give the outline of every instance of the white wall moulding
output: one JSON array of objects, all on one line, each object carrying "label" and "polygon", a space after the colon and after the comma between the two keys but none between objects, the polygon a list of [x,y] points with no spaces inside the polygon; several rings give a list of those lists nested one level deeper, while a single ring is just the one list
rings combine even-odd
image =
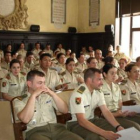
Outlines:
[{"label": "white wall moulding", "polygon": [[10,28],[17,29],[21,29],[26,28],[28,24],[27,20],[28,16],[27,11],[28,9],[26,5],[25,4],[26,0],[0,0],[0,29],[3,30],[8,30]]}]

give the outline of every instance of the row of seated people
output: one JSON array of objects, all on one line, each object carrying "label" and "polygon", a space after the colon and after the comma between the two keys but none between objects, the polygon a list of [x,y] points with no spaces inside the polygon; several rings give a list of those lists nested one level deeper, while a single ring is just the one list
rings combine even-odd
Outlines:
[{"label": "row of seated people", "polygon": [[[67,107],[67,106],[59,96],[45,85],[45,75],[42,71],[34,70],[30,71],[27,75],[27,82],[28,90],[21,97],[14,100],[14,106],[16,114],[18,119],[27,124],[26,139],[29,140],[33,140],[41,139],[39,140],[50,139],[50,140],[54,139],[58,140],[61,139],[66,140],[64,139],[87,140],[101,140],[105,139],[114,140],[118,139],[121,136],[115,132],[122,130],[126,128],[133,127],[140,131],[140,116],[134,112],[121,112],[122,102],[121,91],[118,84],[115,84],[117,70],[115,66],[111,64],[108,64],[103,67],[102,72],[98,69],[94,68],[89,68],[85,71],[84,76],[84,83],[80,85],[76,88],[72,92],[70,99],[68,103],[69,109]],[[59,111],[66,114],[69,110],[72,115],[72,119],[67,122],[67,130],[64,125],[56,123],[56,117],[54,112],[54,108]],[[102,112],[101,118],[94,117],[94,111],[96,107],[100,108]],[[104,80],[102,79],[104,75]]]}]

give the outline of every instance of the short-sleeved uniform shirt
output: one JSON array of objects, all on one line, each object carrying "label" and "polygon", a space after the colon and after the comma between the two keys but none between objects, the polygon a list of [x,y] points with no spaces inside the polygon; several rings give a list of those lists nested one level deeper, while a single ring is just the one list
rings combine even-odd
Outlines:
[{"label": "short-sleeved uniform shirt", "polygon": [[87,66],[86,62],[82,63],[82,64],[78,62],[77,61],[76,66],[75,68],[77,72],[83,72],[86,68],[87,70]]},{"label": "short-sleeved uniform shirt", "polygon": [[83,79],[81,75],[75,72],[69,73],[67,70],[63,73],[65,74],[62,74],[63,83],[70,83],[68,85],[68,89],[73,89],[77,88],[79,83],[78,84],[77,77],[78,78],[82,78]]},{"label": "short-sleeved uniform shirt", "polygon": [[55,87],[61,84],[62,84],[61,80],[58,74],[55,70],[48,69],[47,73],[46,73],[40,68],[37,69],[45,74],[45,82],[46,86],[52,89],[53,91],[55,88]]},{"label": "short-sleeved uniform shirt", "polygon": [[118,71],[118,76],[124,78],[122,79],[126,79],[128,77],[126,72],[125,71],[125,70],[119,68]]},{"label": "short-sleeved uniform shirt", "polygon": [[26,88],[26,76],[20,73],[19,73],[18,77],[16,77],[11,73],[10,73],[5,77],[7,78],[3,78],[1,84],[1,91],[2,93],[6,93],[11,96],[13,97],[20,96],[21,96]]},{"label": "short-sleeved uniform shirt", "polygon": [[103,92],[106,103],[106,104],[108,108],[111,112],[113,111],[117,111],[119,108],[119,101],[122,101],[121,92],[120,87],[116,84],[112,83],[112,90],[105,80],[104,79],[103,83],[103,87],[102,85],[101,91]]},{"label": "short-sleeved uniform shirt", "polygon": [[84,83],[79,86],[79,87],[74,90],[70,99],[70,111],[72,115],[72,120],[70,121],[77,121],[77,119],[75,114],[78,113],[84,113],[87,120],[95,118],[94,117],[94,112],[95,108],[106,104],[105,101],[103,93],[99,90],[93,90],[93,91],[92,95],[85,83]]},{"label": "short-sleeved uniform shirt", "polygon": [[[35,102],[34,113],[34,114],[31,120],[30,121],[27,125],[27,131],[29,131],[29,130],[34,128],[35,127],[39,126],[43,126],[49,123],[56,123],[56,116],[54,111],[54,107],[57,111],[56,103],[55,105],[53,98],[52,100],[52,97],[47,94],[42,94],[40,95],[39,95]],[[18,99],[15,99],[14,102],[14,108],[17,115],[20,111],[22,111],[25,106],[26,105],[29,98],[31,94],[27,92],[24,94],[27,94],[27,97],[22,100],[22,101]]]},{"label": "short-sleeved uniform shirt", "polygon": [[126,82],[127,83],[124,83],[120,85],[122,96],[123,101],[131,100],[135,100],[136,102],[136,104],[140,104],[140,84],[136,82],[134,83],[136,84],[132,83],[128,78]]},{"label": "short-sleeved uniform shirt", "polygon": [[39,58],[39,52],[43,50],[39,49],[37,49],[39,50],[35,49],[32,51],[36,60],[40,59]]},{"label": "short-sleeved uniform shirt", "polygon": [[18,54],[23,56],[25,59],[27,51],[25,49],[21,49],[19,50],[18,50],[17,54],[18,52]]},{"label": "short-sleeved uniform shirt", "polygon": [[98,60],[100,61],[97,61],[97,67],[98,69],[102,69],[104,65],[104,62],[102,60]]}]

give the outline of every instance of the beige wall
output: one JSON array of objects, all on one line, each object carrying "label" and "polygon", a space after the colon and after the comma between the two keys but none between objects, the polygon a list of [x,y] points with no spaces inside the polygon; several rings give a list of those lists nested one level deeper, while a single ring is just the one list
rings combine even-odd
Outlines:
[{"label": "beige wall", "polygon": [[78,0],[65,0],[67,1],[66,10],[67,8],[66,14],[67,12],[66,19],[66,24],[63,24],[63,25],[62,29],[57,29],[53,26],[55,25],[51,23],[51,0],[28,0],[26,3],[26,4],[28,7],[28,16],[29,14],[28,21],[29,25],[35,24],[40,25],[40,31],[47,32],[67,32],[68,28],[69,27],[73,26],[77,28],[78,28]]},{"label": "beige wall", "polygon": [[79,18],[78,23],[78,31],[81,32],[104,32],[104,26],[110,24],[115,24],[115,0],[100,0],[100,25],[95,28],[93,28],[90,26],[89,25],[89,10],[85,10],[88,9],[89,9],[89,0],[79,0],[79,6],[78,15],[79,13],[78,18]]},{"label": "beige wall", "polygon": [[104,32],[104,26],[108,24],[114,24],[115,22],[115,0],[100,0],[101,5],[100,8],[100,25],[95,28],[93,28],[90,26],[89,25],[89,0],[65,0],[67,1],[66,10],[67,8],[66,14],[67,12],[66,19],[66,24],[63,25],[62,29],[56,29],[54,25],[54,24],[51,23],[51,0],[27,0],[26,4],[28,8],[28,14],[29,16],[27,20],[29,25],[27,29],[25,29],[25,31],[29,31],[29,29],[30,25],[35,24],[40,25],[40,31],[43,32],[67,32],[69,26],[70,27],[76,27],[79,33],[80,32],[84,32],[82,33],[89,32]]}]

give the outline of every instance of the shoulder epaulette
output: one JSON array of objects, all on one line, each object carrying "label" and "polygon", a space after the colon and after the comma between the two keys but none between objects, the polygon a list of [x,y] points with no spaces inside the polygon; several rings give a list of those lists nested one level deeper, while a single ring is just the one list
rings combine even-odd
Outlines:
[{"label": "shoulder epaulette", "polygon": [[6,78],[9,80],[10,78],[11,80],[10,74],[7,74]]},{"label": "shoulder epaulette", "polygon": [[65,71],[59,74],[59,75],[63,76],[67,73]]},{"label": "shoulder epaulette", "polygon": [[123,80],[122,80],[120,85],[125,85],[127,82],[127,80],[125,79]]},{"label": "shoulder epaulette", "polygon": [[24,72],[20,72],[21,74],[25,76],[27,74]]},{"label": "shoulder epaulette", "polygon": [[83,94],[84,90],[85,92],[85,87],[84,86],[80,86],[78,90],[76,91],[79,92],[81,94]]},{"label": "shoulder epaulette", "polygon": [[57,71],[56,68],[51,67],[48,69],[52,70]]},{"label": "shoulder epaulette", "polygon": [[21,100],[21,101],[28,96],[26,95],[28,94],[23,94],[25,95],[19,96],[16,98],[20,100]]}]

